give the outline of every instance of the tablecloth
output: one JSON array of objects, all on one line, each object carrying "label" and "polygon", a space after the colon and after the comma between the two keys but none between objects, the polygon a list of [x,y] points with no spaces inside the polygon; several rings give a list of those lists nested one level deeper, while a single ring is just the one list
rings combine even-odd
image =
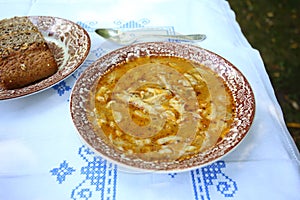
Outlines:
[{"label": "tablecloth", "polygon": [[[285,125],[282,112],[276,98],[262,59],[258,51],[252,48],[243,34],[227,1],[221,0],[143,0],[135,1],[115,0],[91,1],[75,0],[0,0],[0,18],[29,15],[54,16],[71,20],[86,29],[91,38],[91,50],[86,60],[76,72],[66,79],[44,91],[21,98],[0,101],[0,200],[50,200],[83,199],[87,200],[100,199],[108,200],[163,199],[219,200],[224,199],[251,199],[294,200],[299,199],[300,183],[300,158],[299,153]],[[120,167],[98,156],[81,141],[71,119],[69,107],[72,88],[79,75],[99,57],[119,47],[94,34],[94,29],[100,27],[108,27],[124,29],[154,27],[165,30],[166,34],[183,33],[203,33],[207,35],[207,39],[197,45],[221,55],[235,65],[247,78],[253,89],[256,100],[256,115],[252,126],[247,136],[234,151],[213,163],[187,172],[161,173],[136,173],[123,171]]]}]

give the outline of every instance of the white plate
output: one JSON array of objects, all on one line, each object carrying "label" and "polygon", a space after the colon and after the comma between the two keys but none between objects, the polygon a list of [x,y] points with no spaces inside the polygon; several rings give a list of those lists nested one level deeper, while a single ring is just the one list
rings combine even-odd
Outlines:
[{"label": "white plate", "polygon": [[36,25],[45,38],[49,45],[52,50],[54,50],[54,55],[58,60],[59,69],[56,73],[51,76],[36,83],[22,88],[17,89],[9,90],[0,89],[0,100],[11,99],[25,96],[41,91],[50,87],[69,76],[71,74],[83,63],[87,56],[89,52],[91,43],[88,33],[81,27],[73,22],[65,19],[55,17],[47,16],[28,16],[32,23]]}]

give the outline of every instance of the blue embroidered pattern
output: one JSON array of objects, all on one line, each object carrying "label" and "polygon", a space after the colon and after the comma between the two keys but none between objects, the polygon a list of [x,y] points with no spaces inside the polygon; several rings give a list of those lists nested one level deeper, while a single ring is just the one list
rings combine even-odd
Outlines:
[{"label": "blue embroidered pattern", "polygon": [[53,176],[57,176],[56,180],[60,183],[58,184],[60,184],[65,181],[65,179],[67,175],[70,175],[76,170],[71,167],[69,167],[67,162],[66,161],[65,159],[63,162],[63,163],[60,164],[59,168],[54,168],[51,170],[49,171],[51,172]]},{"label": "blue embroidered pattern", "polygon": [[80,21],[79,21],[76,23],[85,29],[85,30],[89,32],[92,32],[96,29],[92,28],[92,27],[96,26],[98,23],[94,21],[87,23],[89,24],[85,23],[84,23]]},{"label": "blue embroidered pattern", "polygon": [[[109,163],[105,160],[99,156],[95,156],[93,152],[88,148],[83,146],[79,148],[79,154],[82,159],[86,162],[86,166],[81,168],[81,174],[85,175],[85,179],[72,191],[71,198],[75,200],[76,199],[88,199],[97,193],[97,197],[102,197],[99,199],[114,200],[116,196],[116,178],[117,172],[116,174],[117,167],[114,165]],[[93,191],[91,186],[94,186]]]},{"label": "blue embroidered pattern", "polygon": [[178,174],[176,173],[168,173],[168,175],[172,178],[176,178],[174,177]]},{"label": "blue embroidered pattern", "polygon": [[209,188],[215,185],[218,192],[225,197],[234,197],[234,195],[238,189],[237,186],[236,182],[234,181],[223,173],[221,169],[226,167],[225,162],[223,161],[218,161],[214,163],[205,167],[191,171],[191,173],[193,184],[195,199],[196,200],[209,200],[211,199],[210,194]]},{"label": "blue embroidered pattern", "polygon": [[[85,178],[78,184],[74,188],[71,193],[71,199],[83,199],[88,200],[94,197],[98,197],[101,199],[112,200],[116,200],[116,190],[117,168],[118,167],[95,155],[87,146],[81,146],[78,151],[78,153],[82,160],[86,163],[79,171]],[[226,166],[224,161],[219,161],[207,166],[191,171],[191,176],[193,184],[194,194],[195,200],[208,200],[215,199],[210,196],[212,191],[214,195],[219,194],[218,199],[225,198],[230,198],[234,196],[238,190],[236,182],[227,176],[222,170]],[[56,176],[56,179],[60,185],[66,180],[66,176],[69,175],[76,171],[72,166],[71,168],[65,159],[58,168],[53,168],[50,172],[52,176]],[[170,173],[166,174],[175,180],[178,174],[176,173]]]},{"label": "blue embroidered pattern", "polygon": [[59,95],[60,96],[61,96],[67,91],[71,90],[71,87],[65,84],[67,83],[64,81],[62,81],[60,82],[52,87],[54,88],[52,89],[56,90]]},{"label": "blue embroidered pattern", "polygon": [[[78,184],[74,188],[71,193],[71,199],[77,200],[78,199],[83,199],[87,200],[92,198],[92,197],[101,199],[110,200],[116,200],[116,186],[117,170],[117,166],[107,162],[107,161],[100,157],[95,155],[90,149],[85,146],[80,146],[78,153],[79,155],[86,164],[85,166],[81,167],[80,172],[81,175],[84,175],[84,179]],[[66,175],[70,175],[77,170],[73,169],[75,168],[69,167],[68,163],[64,160],[58,168],[54,168],[50,171],[51,175],[57,177],[57,181],[61,184],[66,180]]]},{"label": "blue embroidered pattern", "polygon": [[142,19],[137,22],[132,20],[124,23],[121,21],[115,21],[114,23],[118,26],[120,27],[118,28],[141,28],[150,23],[150,20],[145,18],[143,19]]},{"label": "blue embroidered pattern", "polygon": [[100,57],[108,51],[106,50],[105,50],[100,47],[99,47],[96,49],[91,51],[92,55],[93,53],[98,59]]}]

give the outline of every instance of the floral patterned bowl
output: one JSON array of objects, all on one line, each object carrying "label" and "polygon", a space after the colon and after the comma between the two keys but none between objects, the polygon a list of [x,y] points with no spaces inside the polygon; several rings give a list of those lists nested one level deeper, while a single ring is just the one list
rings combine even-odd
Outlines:
[{"label": "floral patterned bowl", "polygon": [[[191,170],[200,166],[206,165],[219,159],[233,150],[242,140],[247,134],[253,121],[255,110],[255,100],[253,92],[247,80],[239,70],[228,61],[215,53],[193,45],[165,42],[147,42],[124,47],[109,53],[100,58],[84,71],[76,83],[72,91],[70,109],[72,118],[80,136],[87,145],[96,152],[103,157],[118,164],[124,168],[129,170],[144,171],[156,171],[163,172]],[[235,108],[235,115],[230,126],[230,129],[225,137],[215,143],[212,147],[198,153],[185,159],[180,159],[169,161],[162,160],[156,161],[149,161],[130,155],[124,154],[120,151],[112,146],[106,139],[100,136],[97,132],[98,127],[94,120],[95,116],[93,112],[94,109],[91,94],[96,93],[93,89],[99,79],[107,70],[112,69],[118,64],[144,56],[162,56],[179,57],[204,65],[214,71],[217,75],[223,79],[230,91],[234,100]]]}]

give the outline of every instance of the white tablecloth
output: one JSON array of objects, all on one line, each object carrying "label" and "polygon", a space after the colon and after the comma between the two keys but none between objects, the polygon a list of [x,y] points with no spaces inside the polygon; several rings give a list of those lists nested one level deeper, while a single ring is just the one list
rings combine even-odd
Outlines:
[{"label": "white tablecloth", "polygon": [[[10,100],[0,101],[0,200],[50,200],[83,199],[88,200],[99,199],[110,200],[161,199],[180,200],[185,199],[192,200],[249,199],[296,200],[300,198],[300,158],[299,153],[284,123],[282,112],[275,96],[259,52],[251,47],[242,33],[228,2],[223,0],[141,0],[137,1],[109,0],[104,1],[62,0],[0,0],[0,18],[27,15],[38,15],[55,16],[71,20],[85,28],[88,32],[92,41],[90,54],[82,66],[73,75],[47,90],[27,97]],[[249,81],[254,91],[256,99],[256,114],[253,125],[247,136],[233,152],[212,164],[187,172],[163,174],[151,173],[127,173],[122,171],[115,165],[96,155],[82,143],[72,122],[69,110],[69,99],[72,88],[79,74],[94,61],[101,56],[118,47],[105,41],[94,33],[94,29],[98,27],[132,28],[149,26],[161,28],[170,34],[177,32],[184,34],[191,33],[206,33],[207,39],[198,45],[221,55],[239,68]]]}]

